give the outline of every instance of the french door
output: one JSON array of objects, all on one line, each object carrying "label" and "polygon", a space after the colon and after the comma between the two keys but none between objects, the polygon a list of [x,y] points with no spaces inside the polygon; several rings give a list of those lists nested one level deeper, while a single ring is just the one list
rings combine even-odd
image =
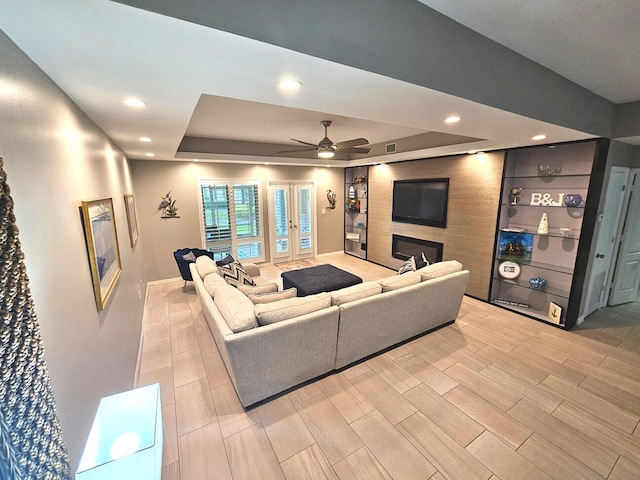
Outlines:
[{"label": "french door", "polygon": [[313,257],[316,251],[315,216],[315,195],[313,182],[278,182],[269,185],[270,246],[272,263],[277,263]]}]

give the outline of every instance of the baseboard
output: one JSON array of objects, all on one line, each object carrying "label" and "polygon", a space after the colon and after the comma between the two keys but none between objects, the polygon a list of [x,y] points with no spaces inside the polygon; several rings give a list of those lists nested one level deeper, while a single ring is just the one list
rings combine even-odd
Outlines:
[{"label": "baseboard", "polygon": [[133,384],[134,388],[138,388],[138,381],[140,373],[143,350],[144,333],[145,329],[147,313],[147,304],[149,292],[149,286],[153,284],[162,283],[166,283],[166,281],[162,281],[158,282],[148,282],[146,286],[145,292],[145,296],[143,306],[143,315],[141,325],[141,330],[140,335],[139,346],[136,363],[135,375],[133,380]]}]

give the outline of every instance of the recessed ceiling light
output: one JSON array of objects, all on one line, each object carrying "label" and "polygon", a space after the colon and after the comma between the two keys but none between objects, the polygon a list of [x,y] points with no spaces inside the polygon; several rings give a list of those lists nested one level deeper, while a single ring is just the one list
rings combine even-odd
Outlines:
[{"label": "recessed ceiling light", "polygon": [[532,140],[536,141],[543,140],[547,138],[546,135],[542,134],[539,134],[532,137]]},{"label": "recessed ceiling light", "polygon": [[476,152],[476,155],[483,155],[486,153],[483,151],[480,151]]},{"label": "recessed ceiling light", "polygon": [[195,162],[199,162],[200,160],[196,158],[195,158],[191,161]]},{"label": "recessed ceiling light", "polygon": [[144,156],[150,157],[154,157],[155,155],[154,153],[148,152],[144,154],[146,155]]},{"label": "recessed ceiling light", "polygon": [[448,117],[444,120],[446,124],[451,124],[459,122],[461,119],[461,117],[453,115]]},{"label": "recessed ceiling light", "polygon": [[139,137],[139,141],[144,142],[151,142],[151,138],[147,137]]},{"label": "recessed ceiling light", "polygon": [[471,155],[476,154],[477,152],[477,150],[469,150],[467,153]]},{"label": "recessed ceiling light", "polygon": [[147,103],[143,101],[133,97],[129,97],[122,101],[128,106],[137,108],[144,107],[148,104]]},{"label": "recessed ceiling light", "polygon": [[289,80],[282,80],[277,82],[277,86],[282,90],[287,91],[296,91],[301,89],[302,85],[300,81],[288,79]]},{"label": "recessed ceiling light", "polygon": [[264,162],[265,167],[266,166],[269,166],[271,164],[268,162]]}]

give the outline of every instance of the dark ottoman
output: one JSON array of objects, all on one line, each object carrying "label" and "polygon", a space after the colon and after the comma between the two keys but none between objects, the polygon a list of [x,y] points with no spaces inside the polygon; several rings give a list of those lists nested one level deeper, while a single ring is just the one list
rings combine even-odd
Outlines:
[{"label": "dark ottoman", "polygon": [[283,280],[283,288],[286,289],[293,287],[297,287],[297,296],[301,297],[313,294],[332,291],[357,284],[362,283],[362,279],[357,276],[333,266],[326,264],[282,273],[281,276]]}]

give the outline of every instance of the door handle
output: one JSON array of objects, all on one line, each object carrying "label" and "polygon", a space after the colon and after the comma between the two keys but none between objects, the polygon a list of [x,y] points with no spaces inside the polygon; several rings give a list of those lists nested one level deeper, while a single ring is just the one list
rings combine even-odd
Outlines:
[{"label": "door handle", "polygon": [[596,256],[596,258],[605,258],[605,255],[603,254],[597,253]]}]

